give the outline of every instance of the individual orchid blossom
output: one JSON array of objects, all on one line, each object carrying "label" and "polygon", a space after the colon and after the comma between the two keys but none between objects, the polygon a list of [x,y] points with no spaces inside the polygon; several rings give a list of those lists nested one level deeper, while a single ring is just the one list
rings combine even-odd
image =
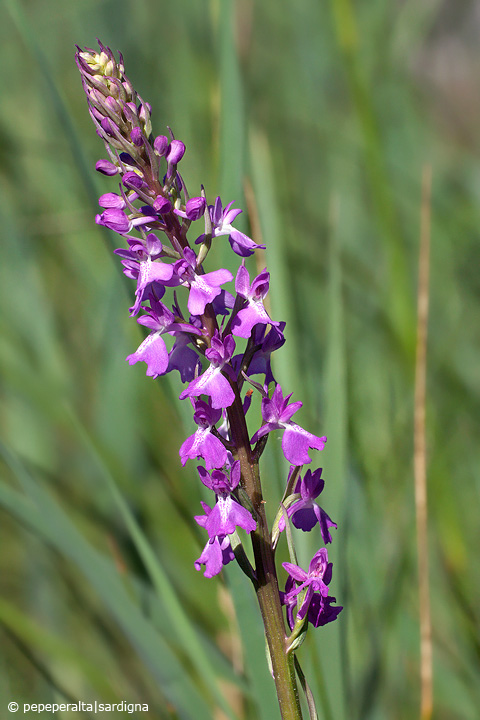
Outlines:
[{"label": "individual orchid blossom", "polygon": [[[231,246],[234,252],[242,257],[247,257],[253,254],[253,251],[257,249],[265,249],[265,245],[259,245],[246,235],[232,226],[235,219],[242,211],[241,209],[232,209],[233,201],[223,208],[220,197],[217,197],[214,205],[208,206],[212,228],[212,238],[227,235]],[[196,241],[197,244],[203,242],[205,236],[201,235]]]},{"label": "individual orchid blossom", "polygon": [[[200,571],[202,565],[205,565],[204,577],[211,578],[220,573],[223,567],[235,559],[235,557],[228,536],[224,535],[209,537],[209,538],[199,558],[194,562],[195,570]],[[212,512],[212,510],[208,504],[202,501],[201,504],[205,514],[201,516],[195,516],[195,520],[201,527],[205,527],[208,520]]]},{"label": "individual orchid blossom", "polygon": [[152,331],[134,353],[126,357],[130,365],[142,361],[147,363],[146,375],[154,378],[164,374],[167,370],[169,362],[168,353],[165,343],[161,335],[165,333],[175,334],[182,332],[186,332],[199,335],[200,333],[197,329],[186,323],[177,323],[172,312],[160,302],[151,301],[151,306],[146,315],[140,317],[137,322],[147,327]]},{"label": "individual orchid blossom", "polygon": [[[303,479],[300,477],[297,482],[294,493],[300,494],[300,499],[288,507],[287,513],[296,528],[303,530],[305,532],[311,531],[318,521],[324,543],[327,544],[332,542],[332,537],[329,530],[330,527],[338,528],[337,526],[330,518],[324,510],[313,501],[322,493],[324,486],[324,481],[321,477],[322,469],[320,468],[312,472],[309,468]],[[279,519],[279,529],[281,533],[285,528],[285,519],[283,515]]]},{"label": "individual orchid blossom", "polygon": [[160,259],[163,249],[162,244],[155,234],[150,233],[142,243],[135,239],[127,239],[129,243],[129,250],[118,249],[114,252],[124,259],[124,261],[130,261],[129,267],[131,272],[137,272],[137,287],[135,292],[136,300],[130,311],[131,316],[135,316],[139,312],[141,304],[144,300],[147,288],[153,283],[164,285],[171,280],[174,272],[172,264],[163,263]]},{"label": "individual orchid blossom", "polygon": [[296,402],[289,404],[291,394],[284,398],[281,386],[277,384],[271,399],[267,397],[263,398],[261,407],[263,419],[266,423],[252,436],[251,443],[255,442],[268,433],[276,429],[284,430],[282,441],[282,447],[286,460],[296,466],[310,463],[311,459],[307,452],[311,448],[323,450],[327,438],[315,436],[294,423],[290,419],[302,406],[303,402]]},{"label": "individual orchid blossom", "polygon": [[193,400],[193,404],[195,411],[193,419],[199,427],[194,434],[186,439],[180,448],[179,453],[182,465],[185,465],[188,459],[195,459],[200,457],[205,460],[206,468],[209,470],[223,467],[227,461],[227,450],[221,440],[212,433],[212,429],[217,422],[222,418],[222,411],[219,409],[213,409],[210,403],[202,400]]},{"label": "individual orchid blossom", "polygon": [[[328,560],[325,550],[316,553],[311,561],[308,574],[297,566],[289,563],[283,563],[289,573],[285,587],[285,592],[281,594],[282,602],[287,608],[287,620],[289,627],[293,631],[297,617],[300,621],[307,616],[308,622],[315,627],[322,626],[335,620],[344,607],[331,605],[337,601],[335,597],[328,595],[328,586],[331,582],[333,565]],[[298,610],[298,600],[307,585],[308,589]],[[322,575],[321,580],[315,577],[315,571]],[[309,575],[313,565],[313,578]],[[300,587],[296,587],[296,582],[301,582]],[[298,612],[294,615],[296,608]]]},{"label": "individual orchid blossom", "polygon": [[239,311],[233,321],[232,326],[232,333],[237,336],[245,338],[250,337],[252,330],[255,325],[271,325],[277,327],[281,323],[271,320],[264,306],[263,301],[268,292],[269,286],[269,274],[265,268],[250,284],[249,274],[243,261],[237,273],[235,284],[235,288],[238,295],[246,300],[246,306]]},{"label": "individual orchid blossom", "polygon": [[301,619],[305,616],[308,610],[310,602],[314,592],[318,592],[322,597],[328,597],[328,585],[324,578],[328,568],[328,554],[326,548],[321,548],[313,557],[310,563],[308,573],[298,566],[288,562],[281,563],[291,578],[301,585],[295,587],[287,594],[286,605],[294,597],[298,596],[302,591],[306,589],[306,593],[301,606],[298,611],[297,616]]},{"label": "individual orchid blossom", "polygon": [[181,394],[180,399],[188,397],[197,397],[201,395],[208,395],[211,399],[212,409],[228,408],[234,401],[235,394],[229,381],[222,373],[224,369],[229,372],[231,379],[235,378],[233,370],[228,364],[233,354],[235,343],[231,335],[227,336],[223,342],[217,334],[212,337],[211,346],[204,354],[211,364],[203,374],[193,380]]},{"label": "individual orchid blossom", "polygon": [[230,478],[223,472],[217,469],[209,473],[201,466],[197,467],[202,483],[215,492],[217,501],[206,522],[205,527],[211,539],[216,536],[231,535],[239,526],[249,533],[256,529],[256,522],[249,511],[237,502],[232,496],[233,490],[238,486],[240,479],[240,465],[238,461],[230,467]]},{"label": "individual orchid blossom", "polygon": [[216,296],[220,294],[222,284],[233,279],[232,273],[225,269],[221,269],[208,273],[202,274],[198,274],[196,264],[197,258],[194,252],[189,248],[185,248],[184,253],[184,260],[178,261],[175,265],[175,271],[181,279],[182,284],[185,284],[190,290],[188,301],[188,311],[194,315],[203,315],[206,305],[212,302]]}]

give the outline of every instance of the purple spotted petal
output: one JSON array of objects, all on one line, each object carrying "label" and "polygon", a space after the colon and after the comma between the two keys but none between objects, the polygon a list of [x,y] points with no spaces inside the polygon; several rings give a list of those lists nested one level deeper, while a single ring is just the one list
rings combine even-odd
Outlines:
[{"label": "purple spotted petal", "polygon": [[219,538],[215,537],[208,540],[200,557],[194,563],[196,571],[201,571],[201,566],[205,565],[204,577],[211,578],[216,575],[222,570],[223,566],[235,559],[228,537]]},{"label": "purple spotted petal", "polygon": [[326,437],[320,438],[310,433],[294,423],[286,425],[282,440],[282,449],[287,460],[293,465],[301,465],[310,463],[311,459],[308,453],[309,448],[313,448],[319,450],[323,450],[326,441]]},{"label": "purple spotted petal", "polygon": [[153,332],[141,343],[136,352],[126,357],[126,359],[131,366],[140,361],[146,362],[147,366],[146,375],[155,378],[163,374],[167,371],[168,363],[168,352],[160,332]]},{"label": "purple spotted petal", "polygon": [[256,529],[256,523],[249,512],[242,506],[229,496],[225,498],[219,496],[217,502],[209,516],[205,526],[210,538],[219,535],[228,535],[234,532],[236,527],[242,527],[248,534]]},{"label": "purple spotted petal", "polygon": [[210,397],[213,409],[228,408],[234,401],[235,395],[228,380],[221,373],[220,369],[211,366],[201,375],[192,381],[186,389],[180,394],[180,400],[189,397],[197,397],[202,394]]}]

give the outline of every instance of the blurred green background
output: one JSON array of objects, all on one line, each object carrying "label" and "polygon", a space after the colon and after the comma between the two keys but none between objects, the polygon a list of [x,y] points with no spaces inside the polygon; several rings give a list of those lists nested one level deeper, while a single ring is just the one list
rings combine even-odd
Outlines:
[{"label": "blurred green background", "polygon": [[[146,379],[143,363],[131,368],[123,360],[139,343],[143,331],[127,316],[130,300],[108,232],[94,224],[98,194],[112,191],[114,182],[94,172],[95,161],[106,154],[91,125],[73,56],[75,45],[94,47],[96,37],[125,56],[126,71],[140,95],[152,103],[154,133],[164,133],[168,124],[188,146],[181,170],[193,195],[203,182],[209,195],[244,206],[243,228],[266,243],[272,317],[287,320],[287,344],[276,356],[275,373],[283,387],[305,403],[297,421],[329,441],[321,457],[326,484],[322,505],[338,524],[331,553],[335,563],[332,590],[345,609],[336,624],[310,632],[299,654],[324,720],[411,719],[419,716],[419,641],[413,469],[413,411],[417,282],[422,170],[432,166],[432,230],[427,392],[429,536],[434,665],[434,719],[478,719],[480,703],[479,570],[479,359],[480,95],[479,6],[477,2],[312,0],[116,1],[5,0],[0,8],[1,97],[0,126],[2,247],[0,273],[1,480],[0,485],[0,717],[8,717],[7,702],[142,702],[150,707],[140,718],[242,718],[268,720],[277,716],[273,685],[268,675],[255,598],[237,568],[229,566],[222,579],[207,580],[192,567],[206,539],[192,520],[202,496],[194,466],[181,469],[177,448],[193,428],[189,408],[178,404],[179,378]],[[278,438],[269,443],[264,473],[271,515],[287,469],[278,454]],[[318,546],[318,537],[300,537],[299,554],[304,567]],[[211,267],[227,261],[226,244],[218,243]]]}]

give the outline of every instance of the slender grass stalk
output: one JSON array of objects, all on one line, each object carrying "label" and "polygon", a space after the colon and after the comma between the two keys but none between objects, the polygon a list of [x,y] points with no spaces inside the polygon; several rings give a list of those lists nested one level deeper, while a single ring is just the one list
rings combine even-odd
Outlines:
[{"label": "slender grass stalk", "polygon": [[406,292],[408,272],[404,250],[404,241],[401,234],[385,161],[381,136],[370,87],[362,68],[363,63],[360,51],[360,30],[357,25],[354,5],[352,0],[331,0],[332,11],[337,41],[343,59],[346,78],[354,109],[356,113],[363,138],[365,155],[365,170],[380,230],[385,238],[389,281],[385,288],[391,321],[401,350],[409,356],[413,351],[413,338],[409,330],[413,325],[414,309],[409,296]]},{"label": "slender grass stalk", "polygon": [[430,165],[425,165],[422,174],[422,189],[418,287],[417,310],[417,331],[415,381],[414,426],[414,466],[418,568],[420,630],[420,657],[421,704],[420,715],[421,720],[428,720],[432,717],[433,705],[432,637],[430,601],[428,543],[428,518],[426,464],[426,436],[425,429],[427,334],[429,299],[429,270],[431,211],[431,192],[432,170]]}]

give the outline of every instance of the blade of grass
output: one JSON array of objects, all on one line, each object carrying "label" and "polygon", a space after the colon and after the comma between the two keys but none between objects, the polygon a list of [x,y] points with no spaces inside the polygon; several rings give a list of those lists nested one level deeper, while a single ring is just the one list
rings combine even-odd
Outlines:
[{"label": "blade of grass", "polygon": [[388,281],[385,288],[387,305],[392,326],[400,348],[408,358],[412,357],[414,340],[412,333],[414,311],[410,294],[404,242],[401,234],[384,158],[377,118],[368,82],[364,75],[362,58],[360,51],[360,31],[357,25],[354,7],[351,0],[331,0],[331,5],[338,45],[342,55],[350,93],[364,139],[365,153],[365,166],[380,229],[385,239],[388,262]]},{"label": "blade of grass", "polygon": [[48,658],[48,665],[53,660],[66,666],[70,666],[81,672],[105,702],[115,702],[117,696],[104,672],[89,659],[85,657],[74,647],[70,643],[41,627],[7,600],[0,598],[0,622],[19,638],[40,655]]},{"label": "blade of grass", "polygon": [[[332,197],[330,218],[329,279],[329,317],[327,355],[324,381],[325,413],[325,425],[328,441],[322,457],[326,480],[326,502],[339,526],[332,544],[329,548],[329,558],[334,562],[334,582],[340,590],[334,593],[339,599],[340,604],[347,603],[346,568],[346,557],[345,553],[347,526],[345,508],[347,504],[347,415],[346,354],[344,332],[342,285],[342,271],[340,257],[340,231],[339,227],[340,201],[339,197]],[[346,639],[348,615],[345,609],[331,628],[324,629],[325,635],[330,629],[329,663],[323,663],[333,716],[341,718],[347,717],[348,697],[348,661]],[[316,639],[320,653],[326,639],[319,632]]]},{"label": "blade of grass", "polygon": [[420,634],[420,656],[421,705],[420,714],[421,720],[430,720],[433,710],[432,628],[431,623],[429,569],[428,528],[427,483],[426,436],[425,424],[426,408],[427,338],[429,299],[429,276],[432,166],[424,166],[422,176],[421,221],[420,234],[417,309],[417,340],[415,374],[414,429],[414,466],[419,596]]},{"label": "blade of grass", "polygon": [[221,4],[218,25],[218,37],[219,45],[218,52],[220,72],[220,134],[219,138],[220,180],[220,190],[226,202],[234,199],[241,204],[243,197],[242,193],[244,170],[245,144],[245,129],[243,93],[241,76],[236,47],[234,12],[234,2],[230,0],[223,0]]},{"label": "blade of grass", "polygon": [[0,484],[0,504],[14,516],[34,529],[47,542],[63,555],[73,561],[102,599],[124,632],[159,682],[165,695],[178,711],[180,717],[186,720],[211,720],[211,710],[168,645],[142,613],[139,607],[132,602],[113,564],[91,547],[52,498],[30,474],[21,462],[0,445],[0,451],[26,493],[27,498],[4,484]]}]

